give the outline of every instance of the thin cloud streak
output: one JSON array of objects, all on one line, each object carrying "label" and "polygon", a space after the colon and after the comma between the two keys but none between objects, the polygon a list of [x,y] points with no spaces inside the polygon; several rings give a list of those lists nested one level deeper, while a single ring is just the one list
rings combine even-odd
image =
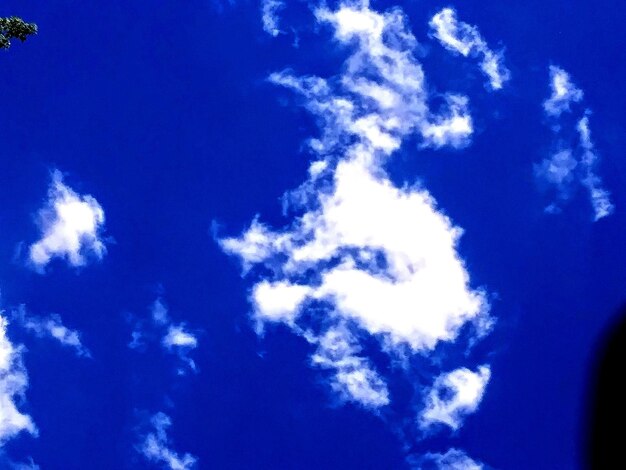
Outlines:
[{"label": "thin cloud streak", "polygon": [[67,328],[63,323],[61,317],[56,314],[52,314],[46,317],[40,317],[28,315],[24,306],[21,306],[13,312],[12,319],[23,328],[39,338],[50,338],[56,341],[63,346],[71,348],[79,356],[90,358],[92,353],[81,343],[81,335],[78,331]]},{"label": "thin cloud streak", "polygon": [[494,52],[487,44],[476,27],[458,20],[455,9],[445,8],[433,16],[430,22],[431,33],[447,50],[465,57],[472,56],[480,59],[479,66],[488,79],[490,87],[494,90],[499,90],[503,88],[504,83],[510,79],[510,71],[503,65],[503,52]]}]

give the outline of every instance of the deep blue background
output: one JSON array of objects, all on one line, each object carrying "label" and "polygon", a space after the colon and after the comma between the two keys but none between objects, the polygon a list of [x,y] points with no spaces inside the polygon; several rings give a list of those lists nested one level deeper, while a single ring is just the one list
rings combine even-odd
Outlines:
[{"label": "deep blue background", "polygon": [[[31,377],[25,407],[41,430],[38,439],[23,436],[6,444],[7,453],[17,460],[30,455],[43,469],[143,468],[145,464],[132,450],[141,413],[162,410],[172,416],[174,449],[198,456],[200,468],[401,468],[405,455],[393,431],[378,418],[352,406],[335,408],[318,374],[307,366],[308,346],[281,327],[259,340],[248,325],[247,281],[240,279],[238,265],[218,250],[210,230],[215,220],[223,234],[237,233],[258,213],[271,224],[284,225],[278,197],[306,179],[307,155],[301,152],[303,140],[317,133],[312,118],[264,80],[270,72],[289,66],[299,73],[335,74],[344,55],[330,40],[330,31],[300,30],[300,48],[291,47],[292,37],[271,38],[262,31],[258,4],[199,1],[10,1],[0,4],[0,16],[19,15],[39,25],[39,35],[0,54],[0,287],[4,307],[25,303],[34,314],[60,313],[68,326],[79,329],[94,358],[81,359],[49,342],[29,338],[12,329],[12,339],[26,344],[25,363]],[[404,2],[416,38],[426,44],[425,71],[433,88],[469,93],[477,130],[473,145],[464,151],[422,151],[409,140],[388,170],[398,182],[421,180],[454,222],[465,229],[460,248],[475,284],[491,291],[497,328],[481,348],[489,353],[493,376],[479,412],[468,420],[459,435],[418,444],[419,449],[463,448],[473,457],[501,469],[575,469],[583,443],[585,398],[594,346],[624,295],[626,256],[622,247],[625,222],[624,98],[622,79],[626,74],[622,44],[626,7],[617,2],[538,0],[510,1],[487,0],[457,3],[459,18],[477,26],[492,46],[504,45],[513,79],[501,94],[488,94],[473,61],[456,59],[427,38],[427,21],[445,2]],[[585,92],[585,104],[592,109],[591,133],[602,159],[599,170],[618,210],[594,225],[588,200],[580,193],[560,216],[544,215],[545,200],[534,180],[531,166],[549,153],[552,136],[542,117],[541,102],[548,96],[548,64],[562,65]],[[31,243],[39,236],[32,217],[44,201],[51,168],[64,170],[69,187],[95,196],[106,212],[109,253],[102,262],[77,271],[55,261],[44,277],[25,268],[20,243]],[[176,378],[174,363],[155,346],[143,355],[127,349],[131,328],[125,315],[149,316],[149,306],[161,291],[173,318],[201,330],[199,348],[193,355],[200,373]],[[286,11],[295,24],[312,25],[305,3],[295,2]]]}]

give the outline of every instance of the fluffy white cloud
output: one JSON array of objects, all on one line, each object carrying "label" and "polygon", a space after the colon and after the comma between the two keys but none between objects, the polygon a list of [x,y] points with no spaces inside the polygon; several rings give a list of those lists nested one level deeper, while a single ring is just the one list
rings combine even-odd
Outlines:
[{"label": "fluffy white cloud", "polygon": [[437,209],[435,201],[425,189],[417,187],[397,187],[386,174],[384,163],[409,134],[420,135],[424,146],[465,146],[473,130],[466,97],[446,94],[444,111],[436,115],[429,110],[424,74],[413,53],[416,43],[399,8],[380,14],[364,4],[341,4],[337,10],[319,8],[315,14],[319,22],[333,26],[335,40],[352,46],[341,75],[331,78],[299,77],[289,70],[272,74],[269,81],[293,90],[304,98],[304,106],[318,118],[322,135],[310,143],[317,158],[311,165],[308,181],[285,198],[301,214],[285,227],[276,231],[255,218],[241,236],[218,240],[224,252],[240,257],[245,274],[251,274],[256,265],[262,267],[250,297],[258,327],[282,322],[318,348],[311,358],[312,365],[331,371],[330,386],[340,398],[374,410],[386,406],[392,401],[387,381],[367,354],[360,337],[371,337],[381,350],[394,358],[427,353],[442,343],[452,343],[465,325],[472,325],[477,336],[483,334],[492,326],[488,315],[489,305],[482,290],[473,288],[457,247],[462,231]]},{"label": "fluffy white cloud", "polygon": [[255,307],[261,319],[275,321],[283,321],[292,325],[300,305],[310,294],[312,290],[309,286],[296,285],[283,281],[273,283],[263,280],[254,286],[252,297]]},{"label": "fluffy white cloud", "polygon": [[603,186],[602,179],[595,173],[599,159],[592,141],[589,125],[589,110],[583,111],[583,115],[575,121],[575,126],[561,114],[565,111],[572,111],[571,104],[582,101],[583,92],[574,86],[568,73],[559,67],[551,66],[550,70],[552,94],[544,103],[544,111],[551,120],[551,126],[556,142],[553,154],[534,167],[536,177],[554,186],[557,200],[546,206],[546,212],[557,213],[561,211],[561,205],[568,200],[577,189],[582,188],[588,192],[594,215],[596,221],[609,215],[615,210],[610,198],[610,193]]},{"label": "fluffy white cloud", "polygon": [[24,414],[18,410],[19,401],[22,400],[28,384],[28,377],[22,362],[20,348],[13,345],[7,336],[7,320],[0,314],[0,446],[8,440],[23,431],[27,431],[33,435],[37,435],[37,430],[30,416]]},{"label": "fluffy white cloud", "polygon": [[[268,266],[275,267],[282,279],[273,283],[263,280],[253,290],[256,317],[264,321],[295,321],[305,299],[322,301],[331,305],[338,315],[353,321],[372,334],[379,334],[394,346],[408,345],[415,352],[432,349],[440,341],[453,340],[461,326],[485,313],[488,307],[483,293],[469,288],[469,276],[455,249],[461,230],[451,224],[448,218],[437,211],[430,195],[423,190],[397,188],[385,177],[374,175],[363,163],[357,152],[353,159],[338,162],[334,176],[334,190],[331,194],[318,193],[317,209],[308,211],[294,223],[291,230],[278,232],[273,238],[268,230],[268,246],[273,248],[264,261]],[[304,286],[299,280],[311,267],[320,273],[319,279]],[[232,249],[233,244],[225,243],[223,248],[247,261],[246,250],[239,252]],[[278,258],[286,259],[283,265],[278,265]]]},{"label": "fluffy white cloud", "polygon": [[40,210],[38,222],[42,233],[42,239],[30,246],[29,257],[34,266],[40,269],[44,268],[53,257],[65,258],[71,266],[81,266],[85,264],[87,255],[92,255],[101,260],[106,251],[105,245],[100,237],[103,229],[105,218],[104,211],[95,199],[91,195],[80,196],[63,183],[63,176],[58,170],[52,173],[52,181],[48,193],[48,200],[46,206]]},{"label": "fluffy white cloud", "polygon": [[[426,468],[441,470],[483,470],[483,464],[475,461],[466,455],[463,451],[456,449],[450,449],[443,454],[439,453],[428,453],[419,458],[409,462],[412,468],[419,470]],[[429,464],[425,467],[424,464]]]},{"label": "fluffy white cloud", "polygon": [[455,10],[451,8],[444,8],[431,18],[430,25],[432,34],[446,49],[464,56],[481,57],[480,67],[489,80],[490,87],[495,90],[501,89],[503,85],[510,77],[510,73],[503,63],[502,53],[496,53],[490,49],[476,27],[463,22],[458,21]]},{"label": "fluffy white cloud", "polygon": [[284,2],[280,0],[263,0],[261,5],[262,11],[262,22],[264,31],[274,37],[278,36],[281,32],[279,25],[279,12],[286,7]]},{"label": "fluffy white cloud", "polygon": [[165,413],[159,412],[152,416],[150,421],[152,428],[142,439],[142,443],[138,446],[138,450],[148,461],[162,465],[171,470],[188,470],[196,467],[197,457],[187,453],[180,455],[175,451],[170,448],[171,444],[167,434],[167,430],[171,425],[171,419]]},{"label": "fluffy white cloud", "polygon": [[24,306],[20,306],[17,310],[13,312],[13,319],[24,328],[40,338],[49,337],[59,342],[61,345],[72,348],[78,356],[91,357],[89,350],[81,343],[80,334],[77,330],[72,330],[63,325],[61,317],[57,314],[53,314],[45,318],[28,315]]},{"label": "fluffy white cloud", "polygon": [[575,102],[580,102],[583,98],[583,92],[574,85],[571,81],[570,75],[564,70],[556,66],[550,66],[550,79],[551,95],[543,104],[545,112],[550,116],[557,117],[564,111],[570,111],[570,103]]},{"label": "fluffy white cloud", "polygon": [[481,401],[491,374],[488,366],[480,366],[476,373],[466,368],[460,368],[448,373],[441,374],[436,380],[426,396],[426,404],[420,415],[420,426],[424,429],[436,424],[444,424],[455,430],[459,429],[465,416],[476,411]]}]

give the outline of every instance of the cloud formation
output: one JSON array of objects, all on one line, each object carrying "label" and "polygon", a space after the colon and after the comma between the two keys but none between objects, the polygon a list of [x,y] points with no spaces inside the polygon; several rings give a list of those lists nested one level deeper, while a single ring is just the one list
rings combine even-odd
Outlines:
[{"label": "cloud formation", "polygon": [[426,468],[436,470],[481,470],[484,468],[483,464],[475,461],[466,455],[462,450],[452,448],[444,453],[428,453],[409,462],[414,470],[422,470]]},{"label": "cloud formation", "polygon": [[400,8],[381,13],[372,10],[365,4],[342,4],[335,10],[320,8],[314,12],[319,24],[332,26],[335,40],[351,52],[339,76],[326,79],[313,76],[300,77],[290,70],[270,74],[270,82],[295,91],[320,125],[321,135],[308,143],[316,158],[309,168],[309,179],[297,190],[286,194],[289,207],[300,214],[282,229],[271,229],[257,217],[241,235],[217,240],[224,251],[239,258],[245,275],[256,277],[250,296],[254,319],[260,332],[269,324],[283,323],[315,347],[310,364],[330,372],[329,385],[338,397],[376,411],[393,401],[388,381],[369,355],[372,340],[392,360],[427,354],[439,346],[453,343],[465,326],[477,337],[490,330],[489,307],[484,291],[471,287],[470,278],[456,247],[463,231],[438,209],[434,198],[419,186],[396,186],[386,174],[384,164],[410,134],[420,136],[422,146],[466,146],[473,131],[466,96],[445,94],[443,111],[432,113],[422,67],[413,54],[416,44]]},{"label": "cloud formation", "polygon": [[279,14],[286,6],[284,2],[280,0],[263,0],[261,4],[262,14],[262,23],[264,31],[274,37],[278,36],[281,32],[279,25]]},{"label": "cloud formation", "polygon": [[572,83],[570,76],[566,71],[556,66],[549,66],[550,76],[551,95],[543,104],[545,112],[550,116],[557,117],[563,112],[570,111],[570,104],[580,102],[583,98],[583,92]]},{"label": "cloud formation", "polygon": [[39,338],[51,338],[57,341],[62,345],[73,349],[78,356],[91,357],[91,352],[81,343],[81,336],[78,331],[70,329],[63,325],[61,317],[56,314],[52,314],[47,317],[40,317],[28,315],[24,306],[21,306],[13,312],[12,319],[18,323],[19,325]]},{"label": "cloud formation", "polygon": [[446,105],[437,112],[430,111],[425,76],[421,65],[414,55],[417,41],[406,25],[406,18],[398,8],[384,13],[375,12],[366,6],[342,5],[336,12],[322,7],[314,12],[319,24],[333,26],[335,40],[342,45],[354,47],[353,51],[346,61],[342,75],[328,79],[313,76],[299,77],[288,70],[271,74],[269,80],[275,84],[291,89],[304,97],[306,108],[321,120],[322,137],[309,141],[313,150],[322,155],[334,152],[343,147],[352,139],[357,139],[368,151],[378,156],[389,155],[398,149],[404,137],[415,134],[421,137],[423,146],[440,147],[446,145],[462,147],[468,144],[473,131],[467,98],[459,95],[441,94]]},{"label": "cloud formation", "polygon": [[494,90],[500,90],[506,81],[510,80],[510,73],[503,63],[503,52],[495,52],[490,49],[476,27],[463,22],[458,21],[455,10],[451,8],[445,8],[433,16],[430,22],[431,34],[448,50],[466,57],[470,56],[480,58],[480,68],[489,80],[490,87]]},{"label": "cloud formation", "polygon": [[7,336],[7,320],[0,314],[0,446],[23,431],[26,431],[33,435],[37,435],[37,430],[32,418],[18,410],[19,402],[23,399],[28,383],[28,376],[21,359],[21,349],[13,345]]},{"label": "cloud formation", "polygon": [[198,341],[195,335],[188,330],[185,323],[175,324],[171,319],[167,307],[160,298],[155,300],[151,307],[150,321],[137,321],[134,329],[131,334],[132,338],[128,346],[132,349],[136,349],[140,350],[144,348],[147,342],[151,342],[157,340],[165,351],[171,354],[176,355],[179,359],[186,367],[178,367],[177,371],[179,375],[183,375],[189,370],[196,371],[196,365],[190,354],[198,345]]},{"label": "cloud formation", "polygon": [[105,255],[106,249],[101,237],[105,219],[104,211],[94,197],[88,195],[80,196],[63,183],[63,175],[57,170],[52,173],[52,180],[48,193],[48,200],[45,207],[40,210],[38,216],[38,224],[41,230],[42,238],[30,246],[29,253],[30,260],[35,267],[41,270],[49,263],[52,258],[64,258],[72,266],[81,266],[87,263],[87,255],[100,259]]},{"label": "cloud formation", "polygon": [[583,170],[583,175],[581,181],[583,185],[588,190],[590,199],[594,212],[594,220],[596,221],[611,214],[615,210],[610,198],[610,194],[603,186],[602,179],[594,172],[599,158],[595,151],[589,128],[589,116],[585,116],[577,122],[577,129],[580,141],[580,145],[582,149],[581,162]]},{"label": "cloud formation", "polygon": [[[559,67],[550,66],[550,80],[551,96],[542,104],[555,138],[553,154],[534,166],[535,175],[539,180],[548,184],[554,189],[556,200],[550,203],[545,210],[549,213],[559,213],[562,209],[562,205],[566,202],[581,188],[586,190],[593,209],[594,222],[611,214],[614,210],[609,191],[604,188],[602,180],[596,173],[599,157],[592,142],[589,124],[590,110],[572,109],[574,104],[581,102],[583,98],[583,92],[574,85],[569,74]],[[579,115],[573,122],[563,113]]]},{"label": "cloud formation", "polygon": [[317,350],[311,359],[313,365],[333,371],[333,376],[330,382],[331,389],[344,401],[355,401],[369,408],[376,408],[389,404],[389,393],[384,381],[372,367],[368,360],[358,355],[361,349],[349,330],[345,325],[338,325],[327,330],[321,337],[312,339],[318,346]]},{"label": "cloud formation", "polygon": [[150,418],[151,430],[146,435],[142,437],[142,442],[136,449],[149,461],[153,463],[159,464],[171,470],[189,470],[196,467],[197,457],[187,453],[180,455],[175,451],[170,448],[171,444],[167,434],[167,430],[172,424],[169,416],[162,412],[158,412]]},{"label": "cloud formation", "polygon": [[465,416],[475,411],[481,402],[486,386],[490,378],[490,367],[482,366],[475,372],[465,368],[461,368],[448,373],[441,374],[435,381],[426,398],[426,404],[420,415],[420,427],[425,428],[438,424],[444,424],[456,431],[460,427]]}]

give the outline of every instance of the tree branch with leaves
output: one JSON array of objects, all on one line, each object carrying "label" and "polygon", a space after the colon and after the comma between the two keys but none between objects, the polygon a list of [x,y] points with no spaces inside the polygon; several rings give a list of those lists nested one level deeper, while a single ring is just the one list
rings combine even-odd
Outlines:
[{"label": "tree branch with leaves", "polygon": [[18,17],[12,16],[13,17],[0,18],[0,49],[8,49],[11,43],[11,39],[18,39],[23,42],[28,38],[26,37],[37,33],[37,25],[33,23],[27,23]]}]

